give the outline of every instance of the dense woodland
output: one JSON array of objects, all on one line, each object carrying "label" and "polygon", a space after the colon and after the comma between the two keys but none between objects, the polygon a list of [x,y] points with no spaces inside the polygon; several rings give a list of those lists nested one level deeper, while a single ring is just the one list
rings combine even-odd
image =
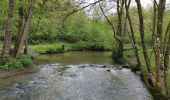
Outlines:
[{"label": "dense woodland", "polygon": [[141,4],[141,0],[94,0],[94,2],[90,3],[86,0],[1,0],[0,5],[0,37],[1,59],[0,70],[20,70],[32,66],[32,60],[30,56],[30,51],[35,51],[41,54],[63,53],[69,51],[82,51],[86,50],[101,51],[112,51],[112,57],[115,62],[120,63],[127,63],[131,65],[133,70],[141,72],[141,76],[148,89],[153,92],[153,95],[166,99],[169,97],[170,85],[170,74],[169,70],[170,64],[169,65],[170,51],[170,7],[169,5],[170,1],[166,0],[152,0],[152,4],[144,8]]}]

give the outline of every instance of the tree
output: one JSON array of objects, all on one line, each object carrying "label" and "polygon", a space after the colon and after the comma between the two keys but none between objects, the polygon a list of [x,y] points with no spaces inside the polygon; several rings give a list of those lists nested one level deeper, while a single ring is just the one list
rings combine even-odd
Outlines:
[{"label": "tree", "polygon": [[14,57],[19,57],[21,54],[23,45],[25,40],[26,40],[30,25],[32,17],[34,7],[35,3],[35,0],[31,0],[30,2],[30,6],[27,17],[24,23],[23,24],[21,29],[18,35],[19,37],[16,41],[16,43],[14,49]]},{"label": "tree", "polygon": [[[156,76],[154,76],[153,70],[150,63],[150,59],[148,59],[148,53],[146,48],[145,39],[144,25],[143,21],[143,17],[142,8],[140,2],[140,0],[135,0],[137,4],[139,18],[140,32],[142,47],[144,58],[145,62],[147,67],[148,75],[149,76],[151,80],[153,85],[152,87],[157,91],[164,97],[168,96],[167,95],[167,90],[168,92],[166,85],[167,80],[166,78],[168,69],[169,57],[168,58],[170,49],[169,46],[170,39],[168,33],[169,33],[169,29],[170,25],[167,26],[167,29],[165,35],[163,35],[163,23],[164,15],[166,0],[159,0],[159,3],[156,2],[156,0],[154,0],[153,20],[153,27],[152,31],[153,35],[153,47],[155,56],[156,68]],[[165,36],[164,39],[163,41],[163,36]]]},{"label": "tree", "polygon": [[[117,0],[116,2],[117,8],[116,6],[117,15],[117,19],[118,21],[113,24],[106,14],[108,11],[113,10],[111,9],[115,7],[114,6],[110,8],[105,11],[104,11],[103,7],[107,5],[104,5],[104,6],[99,3],[100,4],[99,6],[101,10],[102,14],[103,14],[107,21],[110,25],[112,28],[114,34],[114,38],[116,41],[115,45],[116,45],[114,49],[113,50],[112,56],[113,60],[117,63],[121,63],[125,62],[123,60],[123,43],[124,33],[126,29],[127,28],[122,26],[125,26],[126,22],[125,20],[123,23],[124,13],[123,15],[125,0]],[[118,29],[115,29],[114,24],[118,27],[115,27]],[[107,4],[106,0],[105,3]]]},{"label": "tree", "polygon": [[8,12],[7,27],[5,36],[4,43],[2,53],[2,57],[3,61],[7,60],[9,58],[10,54],[11,44],[13,31],[12,30],[12,20],[14,13],[14,0],[9,0],[9,8]]},{"label": "tree", "polygon": [[142,68],[142,64],[140,59],[137,46],[136,41],[136,39],[133,26],[132,24],[131,17],[129,13],[130,3],[131,5],[131,0],[127,1],[129,0],[125,0],[125,4],[126,16],[127,17],[130,29],[130,34],[128,31],[131,42],[134,52],[138,65],[138,68],[136,69],[140,69],[142,72],[142,75],[144,75],[144,72],[141,70],[144,70]]},{"label": "tree", "polygon": [[164,59],[165,55],[163,53],[163,48],[162,50],[163,46],[162,35],[163,37],[162,33],[163,34],[162,30],[163,32],[163,22],[164,12],[165,8],[166,0],[159,0],[158,10],[157,19],[157,26],[156,43],[155,47],[156,45],[156,50],[155,55],[156,53],[156,60],[157,58],[156,62],[157,66],[156,64],[157,68],[157,81],[158,85],[161,89],[161,92],[164,94],[166,94],[166,89],[165,84],[166,80],[165,82],[165,76],[166,72],[165,74],[166,69],[165,68]]},{"label": "tree", "polygon": [[113,52],[113,59],[117,62],[119,62],[123,60],[123,41],[122,43],[123,39],[123,24],[122,19],[123,21],[123,16],[124,2],[125,4],[124,0],[117,0],[117,14],[118,18],[117,16],[118,20],[117,27],[117,32],[116,33],[118,37],[117,42],[118,44],[116,48],[115,47],[115,52]]},{"label": "tree", "polygon": [[144,25],[144,21],[143,16],[142,9],[141,5],[140,0],[135,0],[137,4],[139,19],[139,28],[140,32],[141,42],[143,53],[145,62],[147,67],[147,72],[148,70],[147,76],[149,79],[152,85],[155,85],[155,81],[153,71],[152,72],[150,61],[148,56],[148,52],[146,47],[145,38]]}]

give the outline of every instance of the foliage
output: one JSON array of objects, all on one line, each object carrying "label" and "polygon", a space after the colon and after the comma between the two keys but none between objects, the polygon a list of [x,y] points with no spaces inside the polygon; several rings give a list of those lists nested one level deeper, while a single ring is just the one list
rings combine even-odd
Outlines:
[{"label": "foliage", "polygon": [[33,63],[31,57],[24,55],[18,58],[12,58],[12,57],[8,59],[9,60],[5,62],[0,64],[0,70],[21,70],[27,67],[33,66],[32,65]]},{"label": "foliage", "polygon": [[[44,44],[32,45],[31,44],[30,49],[32,49],[41,54],[47,53],[48,54],[60,53],[68,51],[81,51],[88,50],[101,51],[101,50],[103,51],[112,50],[112,47],[110,46],[99,44],[98,44],[91,42],[80,42],[72,44],[68,43],[60,43],[48,44]],[[63,52],[62,46],[63,44],[65,48],[64,47],[64,51]]]},{"label": "foliage", "polygon": [[24,67],[30,67],[33,63],[31,57],[26,55],[23,55],[19,57],[18,59],[19,63],[20,61]]},{"label": "foliage", "polygon": [[3,70],[15,70],[13,69],[18,70],[24,69],[23,68],[23,66],[21,62],[14,58],[10,58],[8,61],[3,64],[2,63],[0,69]]}]

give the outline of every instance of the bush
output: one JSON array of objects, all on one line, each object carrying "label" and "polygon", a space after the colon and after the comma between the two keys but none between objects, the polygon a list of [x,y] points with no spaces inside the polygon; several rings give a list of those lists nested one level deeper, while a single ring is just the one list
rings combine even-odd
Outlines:
[{"label": "bush", "polygon": [[111,48],[109,48],[98,42],[93,43],[95,42],[80,42],[78,43],[72,44],[71,47],[72,49],[70,50],[74,51],[78,51],[89,50],[98,51],[102,51],[111,50]]},{"label": "bush", "polygon": [[56,47],[52,48],[49,48],[46,52],[46,54],[53,54],[58,53],[62,53],[64,51],[60,48],[54,48]]},{"label": "bush", "polygon": [[93,47],[91,43],[87,42],[79,42],[81,43],[72,44],[71,46],[71,50],[74,51],[80,51],[89,50]]},{"label": "bush", "polygon": [[33,64],[32,60],[30,56],[22,55],[24,56],[19,57],[18,60],[22,63],[24,67],[29,67]]},{"label": "bush", "polygon": [[48,47],[45,53],[48,54],[60,53],[64,52],[64,51],[60,45],[51,45],[50,47],[49,45],[49,49]]},{"label": "bush", "polygon": [[0,69],[3,70],[15,70],[13,69],[17,70],[20,70],[24,68],[22,63],[16,59],[14,58],[10,58],[8,61],[3,64],[1,64]]},{"label": "bush", "polygon": [[9,58],[8,61],[5,62],[0,64],[0,70],[21,70],[27,67],[33,66],[32,65],[33,63],[31,57],[24,55],[18,58]]}]

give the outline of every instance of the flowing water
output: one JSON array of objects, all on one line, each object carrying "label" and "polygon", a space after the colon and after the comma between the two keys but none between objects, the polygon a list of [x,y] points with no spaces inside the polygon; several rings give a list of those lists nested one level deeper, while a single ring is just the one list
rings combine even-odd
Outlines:
[{"label": "flowing water", "polygon": [[41,55],[36,57],[35,61],[39,66],[40,70],[34,74],[20,75],[16,76],[6,79],[0,80],[0,100],[150,100],[150,95],[138,76],[133,73],[130,69],[119,68],[114,66],[120,66],[118,65],[114,65],[110,57],[111,52],[68,52],[70,53],[51,55]]}]

